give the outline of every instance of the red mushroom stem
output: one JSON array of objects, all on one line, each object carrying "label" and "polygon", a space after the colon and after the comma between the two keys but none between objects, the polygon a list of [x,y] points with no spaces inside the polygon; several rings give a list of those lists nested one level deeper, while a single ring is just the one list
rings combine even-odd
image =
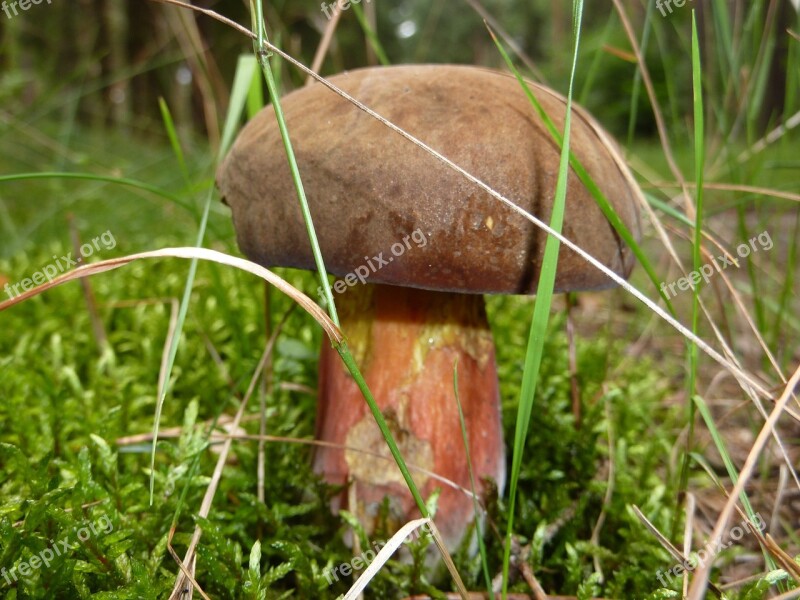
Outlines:
[{"label": "red mushroom stem", "polygon": [[[453,383],[454,365],[458,365],[459,398],[464,415],[472,464],[479,495],[483,490],[482,478],[491,477],[501,490],[505,479],[505,463],[494,347],[482,295],[460,294],[381,285],[361,285],[336,298],[342,325],[351,349],[424,498],[441,487],[435,520],[449,548],[457,548],[474,519],[473,499],[468,495],[413,468],[418,466],[470,490],[470,479]],[[390,500],[390,526],[394,529],[420,514],[357,386],[334,350],[323,342],[319,372],[319,397],[316,434],[319,440],[361,449],[371,453],[319,446],[314,456],[314,469],[330,483],[345,484],[352,478],[356,483],[358,507],[347,507],[346,490],[332,501],[333,511],[346,507],[357,515],[369,533],[374,528],[380,504],[386,495]]]}]

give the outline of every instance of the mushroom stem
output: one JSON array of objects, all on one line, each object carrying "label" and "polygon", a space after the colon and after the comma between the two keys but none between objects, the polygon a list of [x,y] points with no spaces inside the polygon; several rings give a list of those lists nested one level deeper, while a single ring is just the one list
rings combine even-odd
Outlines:
[{"label": "mushroom stem", "polygon": [[[449,548],[457,548],[475,517],[472,497],[413,468],[420,467],[450,480],[467,490],[471,487],[453,383],[453,366],[458,365],[459,398],[464,415],[472,464],[479,495],[483,488],[482,479],[490,476],[501,490],[505,479],[505,463],[494,347],[482,296],[440,292],[381,285],[364,285],[348,289],[337,301],[342,326],[351,349],[424,498],[440,487],[436,521]],[[390,515],[387,524],[392,530],[420,515],[359,390],[334,350],[323,342],[319,374],[319,397],[316,432],[317,439],[368,451],[370,453],[319,446],[314,456],[314,469],[333,485],[356,481],[358,507],[348,507],[346,491],[332,500],[333,512],[346,507],[357,515],[369,534],[374,529],[383,497],[389,497]]]}]

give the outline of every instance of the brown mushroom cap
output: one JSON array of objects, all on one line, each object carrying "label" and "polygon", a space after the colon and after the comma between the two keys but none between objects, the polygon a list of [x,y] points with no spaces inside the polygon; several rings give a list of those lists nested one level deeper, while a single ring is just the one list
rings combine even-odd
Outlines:
[{"label": "brown mushroom cap", "polygon": [[[289,93],[281,100],[325,263],[330,272],[342,277],[381,253],[387,264],[369,274],[369,282],[445,291],[480,293],[535,293],[547,234],[447,166],[322,85],[318,84]],[[545,222],[549,222],[557,180],[560,151],[514,76],[470,66],[415,65],[360,69],[330,77],[330,81]],[[313,257],[272,107],[266,107],[246,125],[218,172],[218,186],[231,208],[241,250],[262,265],[315,269]],[[571,148],[633,235],[639,236],[638,188],[602,129],[584,110],[573,108]],[[633,258],[574,171],[570,171],[563,234],[625,278],[633,267]],[[574,252],[562,246],[557,270],[556,291],[599,289],[614,286],[612,281]],[[566,112],[564,98],[541,85],[528,84],[560,132]],[[409,240],[409,236],[419,228],[427,238],[424,245]]]}]

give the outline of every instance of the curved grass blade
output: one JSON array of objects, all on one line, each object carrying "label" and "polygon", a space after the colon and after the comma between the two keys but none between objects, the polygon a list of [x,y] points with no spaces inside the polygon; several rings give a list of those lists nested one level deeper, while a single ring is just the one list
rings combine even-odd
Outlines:
[{"label": "curved grass blade", "polygon": [[[434,522],[429,518],[422,518],[408,522],[393,535],[379,551],[373,560],[353,585],[344,597],[344,600],[356,600],[375,576],[408,536],[418,529],[428,527],[427,533],[433,536],[434,541],[438,547],[443,548],[443,542]],[[458,592],[464,600],[469,599],[469,594],[458,576],[452,561],[446,560],[447,567],[457,581]]]},{"label": "curved grass blade", "polygon": [[0,302],[0,312],[16,304],[52,288],[70,281],[117,269],[137,260],[168,257],[190,259],[194,261],[204,260],[229,266],[256,275],[272,285],[297,303],[317,321],[334,344],[342,341],[343,337],[338,327],[330,319],[322,308],[306,295],[280,277],[264,267],[248,260],[206,248],[190,247],[174,247],[139,253],[83,265],[60,275],[45,283],[22,293],[14,298]]}]

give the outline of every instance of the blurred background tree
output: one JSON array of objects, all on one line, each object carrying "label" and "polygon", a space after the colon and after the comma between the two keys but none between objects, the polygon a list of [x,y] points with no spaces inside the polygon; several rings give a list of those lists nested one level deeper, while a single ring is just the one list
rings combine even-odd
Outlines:
[{"label": "blurred background tree", "polygon": [[[175,7],[148,1],[76,0],[35,5],[13,18],[0,14],[0,102],[4,111],[17,115],[27,106],[36,106],[29,119],[45,116],[96,126],[114,125],[137,135],[162,134],[157,98],[165,98],[180,129],[203,133],[216,148],[220,118],[227,105],[227,91],[238,54],[252,50],[249,40],[215,20]],[[783,119],[787,104],[796,105],[796,91],[787,88],[786,67],[790,41],[785,32],[798,18],[789,0],[763,1],[744,23],[745,0],[695,0],[663,16],[652,6],[648,22],[646,4],[632,0],[625,5],[643,45],[659,98],[673,120],[682,120],[691,107],[688,29],[692,8],[697,10],[704,47],[704,66],[709,85],[722,85],[732,114],[739,114],[749,76],[742,55],[757,53],[768,81],[760,101],[751,103],[759,112],[759,130],[747,132],[756,137]],[[423,0],[363,0],[360,4],[392,63],[462,63],[501,67],[501,61],[476,6],[492,16],[536,67],[535,75],[557,89],[565,90],[571,41],[571,2],[538,0],[435,1]],[[579,99],[618,135],[626,131],[633,108],[636,113],[634,133],[647,136],[656,131],[646,94],[633,95],[637,66],[626,34],[612,3],[586,3],[582,52],[585,67],[578,70]],[[271,40],[309,66],[328,22],[319,0],[281,0],[264,3]],[[344,12],[321,72],[325,74],[377,63],[353,9]],[[248,3],[240,0],[203,0],[195,4],[215,11],[248,26]],[[714,10],[726,9],[738,28],[728,46],[710,40],[719,40]],[[284,63],[281,73],[285,91],[303,83],[303,75]],[[765,28],[776,33],[764,44]]]}]

